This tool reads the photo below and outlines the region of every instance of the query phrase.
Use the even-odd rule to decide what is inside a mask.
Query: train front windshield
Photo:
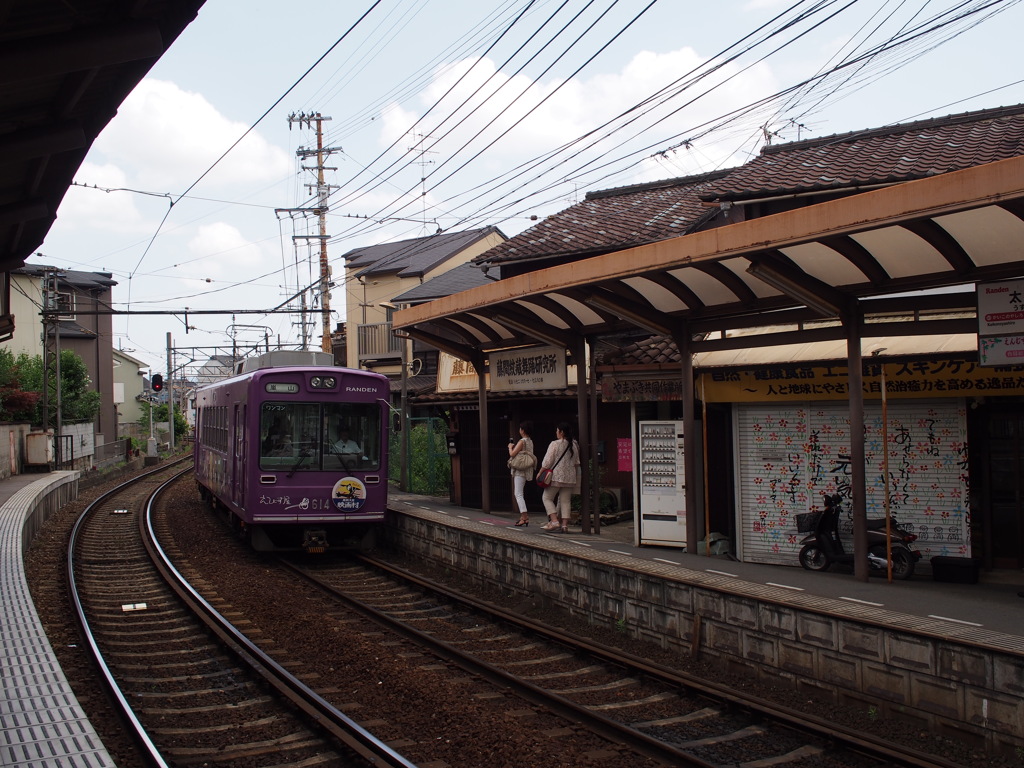
[[[260,415],[260,433],[261,439],[260,466],[261,470],[312,471],[375,471],[381,468],[381,413],[378,405],[366,403],[303,403],[285,402],[264,402]]]

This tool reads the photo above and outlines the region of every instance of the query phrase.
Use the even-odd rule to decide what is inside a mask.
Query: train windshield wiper
[[[292,467],[285,477],[291,478],[294,474],[308,458],[314,454],[312,447],[307,447],[302,449],[298,460]]]

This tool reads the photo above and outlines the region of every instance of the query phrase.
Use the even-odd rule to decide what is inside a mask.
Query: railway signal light
[[[159,392],[163,390],[163,378],[161,374],[155,374],[152,378],[151,387],[154,392]]]

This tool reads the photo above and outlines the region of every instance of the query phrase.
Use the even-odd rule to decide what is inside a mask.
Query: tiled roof
[[[908,181],[976,166],[1024,154],[1024,104],[896,125],[765,147],[760,155],[701,192],[705,200],[738,200],[809,191],[826,191]]]
[[[432,393],[436,385],[436,377],[432,375],[414,375],[407,378],[405,382],[405,387],[408,395],[414,396]],[[394,394],[401,394],[403,387],[403,382],[399,379],[389,379],[389,391]]]
[[[44,276],[47,270],[56,269],[58,273],[58,280],[60,284],[71,286],[86,290],[97,288],[109,288],[118,284],[109,272],[89,272],[52,267],[34,264],[27,264],[22,267],[12,270],[12,272],[40,278]]]
[[[713,184],[725,178],[730,171],[721,171],[707,174],[589,193],[584,201],[551,216],[527,230],[473,259],[474,263],[491,265],[542,258],[589,255],[627,248],[683,235],[692,230],[710,211],[700,200]]]
[[[347,267],[358,269],[357,276],[398,273],[399,277],[416,277],[424,274],[479,240],[493,233],[502,234],[495,226],[481,229],[441,234],[389,243],[385,243],[352,250],[344,255]]]
[[[396,304],[413,304],[436,299],[495,281],[495,277],[485,275],[482,269],[470,263],[464,263],[436,277],[430,279],[406,292],[392,298],[392,302]]]
[[[668,336],[656,335],[621,348],[613,352],[606,353],[601,361],[600,365],[622,365],[637,366],[661,364],[678,364],[681,360],[676,343]]]

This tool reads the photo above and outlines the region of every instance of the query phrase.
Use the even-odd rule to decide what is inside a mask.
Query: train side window
[[[320,457],[318,427],[319,423],[319,405],[314,403],[276,402],[269,401],[262,404],[260,415],[260,467],[265,470],[309,471],[320,469]]]

